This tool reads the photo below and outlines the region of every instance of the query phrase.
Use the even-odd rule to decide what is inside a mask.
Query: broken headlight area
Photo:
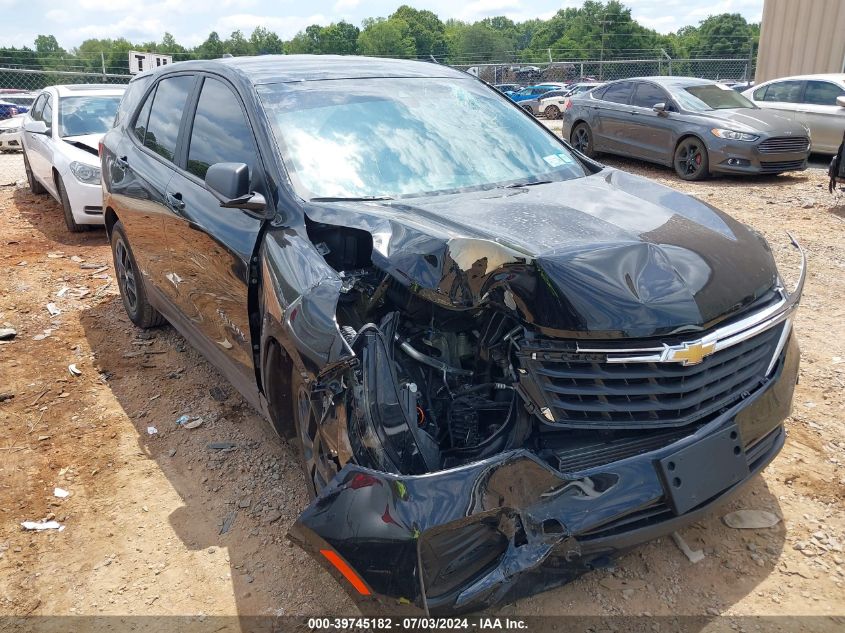
[[[336,318],[348,355],[319,374],[313,400],[319,404],[330,476],[291,531],[291,537],[346,579],[355,597],[442,613],[479,609],[560,585],[601,564],[617,552],[685,525],[728,496],[771,460],[783,444],[782,421],[788,414],[798,366],[798,348],[790,327],[805,273],[792,294],[778,285],[714,328],[675,332],[656,339],[556,337],[517,314],[503,292],[499,300],[462,307],[427,295],[435,291],[404,283],[370,263],[371,247],[337,234],[316,245],[341,278]]]

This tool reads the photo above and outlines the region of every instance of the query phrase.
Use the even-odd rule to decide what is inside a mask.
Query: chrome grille
[[[803,152],[807,151],[810,145],[810,141],[808,137],[802,136],[796,136],[792,137],[775,137],[764,140],[757,146],[760,153],[780,153]]]
[[[565,343],[555,352],[555,343],[547,340],[535,348],[525,344],[517,355],[522,368],[520,385],[541,410],[547,409],[546,419],[556,425],[569,428],[590,428],[594,429],[678,427],[692,423],[728,407],[761,385],[777,347],[784,324],[780,323],[753,337],[711,355],[698,364],[686,366],[674,363],[644,362],[609,363],[601,355],[573,353],[565,350]]]

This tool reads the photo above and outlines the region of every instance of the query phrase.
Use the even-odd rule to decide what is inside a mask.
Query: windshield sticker
[[[543,160],[553,167],[558,167],[562,166],[565,162],[561,159],[560,154],[552,154],[543,157]]]

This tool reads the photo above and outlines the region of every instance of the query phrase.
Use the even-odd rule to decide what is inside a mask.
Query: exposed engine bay
[[[338,327],[360,363],[342,379],[351,384],[334,384],[336,407],[340,398],[346,406],[350,446],[357,461],[386,472],[401,474],[424,474],[483,458],[523,444],[533,424],[514,386],[517,381],[514,352],[524,329],[514,318],[491,310],[448,310],[423,299],[370,263],[371,239],[365,232],[311,223],[308,233],[318,250],[343,279],[337,313]]]

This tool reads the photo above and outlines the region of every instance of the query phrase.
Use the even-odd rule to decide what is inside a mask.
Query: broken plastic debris
[[[190,421],[183,424],[183,428],[189,429],[193,429],[197,428],[203,424],[204,420],[200,417]]]
[[[154,435],[158,433],[158,431],[156,427],[152,426],[147,426],[147,431],[148,435]]]
[[[779,523],[781,519],[776,515],[767,511],[757,510],[740,510],[726,514],[722,518],[724,523],[730,527],[737,529],[760,529],[773,527]]]
[[[69,287],[65,286],[58,291],[56,295],[57,297],[62,298],[65,296],[70,289]]]
[[[46,305],[46,309],[47,309],[51,316],[57,316],[61,314],[61,310],[56,306],[56,304],[51,302]]]
[[[74,376],[81,376],[82,374],[81,370],[78,369],[75,364],[69,364],[68,369],[69,373]]]
[[[181,416],[176,420],[176,424],[181,426],[188,422],[190,420],[190,416],[186,414]]]
[[[55,487],[53,493],[55,497],[60,498],[65,498],[69,496],[70,496],[70,492],[58,487]]]
[[[20,524],[25,530],[34,530],[38,531],[50,529],[55,529],[59,531],[64,531],[64,526],[54,520],[50,521],[42,521],[38,522],[34,521],[25,521]]]
[[[671,536],[673,540],[678,547],[687,557],[692,563],[696,563],[704,559],[704,554],[702,550],[692,550],[678,532],[672,532]]]
[[[0,328],[0,340],[10,340],[14,338],[17,334],[16,330],[10,327]]]

